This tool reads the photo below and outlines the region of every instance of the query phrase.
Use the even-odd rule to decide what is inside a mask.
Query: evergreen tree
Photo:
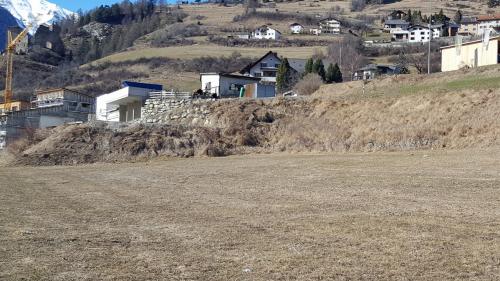
[[[291,68],[287,59],[288,58],[281,58],[281,63],[278,68],[277,72],[276,81],[276,86],[278,93],[282,93],[289,89],[291,81]]]
[[[460,24],[462,20],[462,18],[463,16],[461,11],[459,10],[458,10],[455,15],[454,18],[454,22],[458,24]]]
[[[343,75],[340,69],[340,68],[337,63],[336,63],[333,68],[334,77],[333,82],[338,83],[344,82],[343,81]]]
[[[488,7],[491,8],[495,7],[500,6],[500,0],[488,0]]]
[[[335,76],[335,71],[334,67],[332,63],[330,63],[327,68],[325,78],[325,82],[329,84],[334,82]]]
[[[444,15],[444,13],[442,9],[441,9],[439,13],[434,15],[432,18],[435,23],[446,23],[451,19]]]
[[[317,73],[323,80],[325,80],[325,76],[326,74],[325,70],[324,65],[321,59],[318,58],[314,63],[313,66],[313,73]]]
[[[313,66],[314,62],[312,57],[308,59],[305,65],[305,67],[304,76],[308,74],[313,72]]]
[[[421,21],[421,16],[419,16],[419,11],[415,11],[417,10],[413,11],[413,13],[411,18],[413,23],[417,23]]]
[[[411,9],[409,9],[406,16],[405,15],[405,20],[410,23],[412,23],[412,13]]]

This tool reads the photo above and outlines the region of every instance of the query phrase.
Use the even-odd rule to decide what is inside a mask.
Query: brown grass
[[[121,164],[104,164],[75,167],[48,167],[0,168],[0,280],[326,280],[496,280],[500,274],[500,230],[499,225],[500,149],[481,150],[354,154],[272,155],[187,159]]]
[[[324,152],[335,151],[374,151],[487,147],[499,145],[500,126],[497,117],[500,110],[500,96],[498,91],[483,90],[477,92],[416,95],[395,98],[364,100],[302,99],[279,99],[271,101],[220,101],[212,104],[208,127],[191,126],[188,118],[179,125],[164,125],[143,127],[131,126],[119,131],[86,125],[57,128],[50,137],[26,150],[23,157],[18,157],[18,162],[24,164],[66,164],[108,161],[120,161],[161,156],[177,156],[214,155],[206,152],[206,145],[216,144],[219,151],[215,156],[253,152],[310,151]]]
[[[140,48],[119,53],[114,54],[96,61],[96,63],[101,63],[107,61],[115,62],[131,60],[142,58],[165,57],[177,59],[189,59],[198,58],[206,56],[215,56],[213,57],[227,56],[236,51],[240,53],[245,57],[260,57],[271,50],[267,48],[241,47],[228,47],[211,44],[198,44],[200,45],[181,46],[177,46],[161,48]],[[272,50],[279,53],[279,55],[291,58],[308,58],[312,56],[313,52],[317,49],[325,50],[325,47],[286,47],[282,48],[272,48]]]

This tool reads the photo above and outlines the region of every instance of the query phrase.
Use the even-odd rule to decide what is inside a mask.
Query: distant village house
[[[333,35],[342,33],[341,32],[341,25],[340,21],[337,20],[332,18],[327,18],[320,21],[319,24],[320,33],[323,34],[333,34]]]
[[[200,76],[202,91],[210,96],[213,96],[219,98],[233,98],[237,97],[258,98],[266,98],[275,97],[275,86],[261,83],[261,78],[225,73],[201,73]]]
[[[490,32],[493,31],[497,33],[500,33],[500,13],[496,14],[482,15],[477,18],[478,24],[478,34],[480,35],[484,34],[485,31],[489,30]]]
[[[403,29],[399,30],[392,30],[391,33],[392,37],[392,41],[400,42],[417,43],[429,42],[431,34],[432,29],[432,39],[439,38],[442,32],[442,25],[432,25],[430,30],[428,26],[418,24],[416,25],[411,25],[408,29],[404,30]]]
[[[385,21],[384,26],[384,31],[391,33],[394,31],[400,31],[409,29],[410,23],[404,20],[400,19],[389,19]]]
[[[396,66],[388,65],[387,65],[370,64],[360,69],[355,71],[353,75],[353,79],[354,81],[361,80],[372,80],[380,77],[400,74],[401,73],[401,69]]]
[[[298,23],[294,23],[289,26],[289,27],[292,34],[299,34],[303,33],[304,29],[304,26]]]
[[[262,83],[273,84],[273,86],[276,82],[276,78],[278,69],[281,63],[281,59],[276,52],[270,51],[258,60],[251,64],[245,67],[240,73],[246,76],[255,77],[261,79]],[[296,72],[300,74],[304,72],[306,60],[302,59],[288,59],[291,68]]]
[[[462,17],[460,24],[460,26],[458,32],[459,35],[466,36],[477,35],[478,33],[478,22],[479,24],[477,17],[470,16],[472,17]]]
[[[264,25],[255,29],[252,33],[252,39],[256,39],[273,40],[279,40],[281,37],[281,32],[268,26]]]

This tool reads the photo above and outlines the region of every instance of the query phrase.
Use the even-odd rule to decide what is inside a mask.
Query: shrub
[[[315,73],[310,73],[305,76],[296,84],[294,89],[300,95],[310,95],[317,91],[323,84],[323,82],[322,77]]]

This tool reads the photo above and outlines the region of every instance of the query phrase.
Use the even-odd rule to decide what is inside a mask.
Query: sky
[[[48,1],[56,4],[62,7],[75,12],[79,9],[81,9],[84,11],[94,8],[101,5],[112,5],[110,4],[121,2],[120,0],[48,0]]]

